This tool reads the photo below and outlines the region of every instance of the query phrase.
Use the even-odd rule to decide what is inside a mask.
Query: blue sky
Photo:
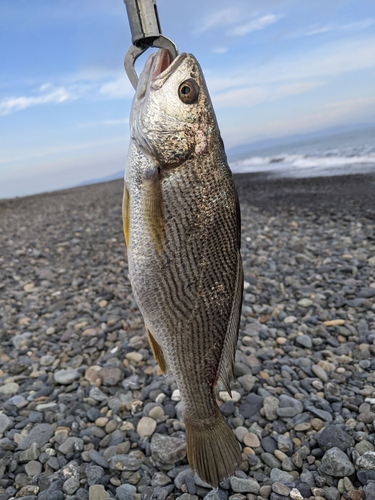
[[[226,147],[230,147],[263,139],[319,130],[338,125],[352,125],[375,122],[375,4],[373,0],[261,0],[204,0],[157,0],[163,33],[174,40],[180,51],[192,52],[202,64]],[[1,0],[0,5],[0,198],[28,194],[72,186],[84,181],[109,175],[124,168],[129,138],[128,118],[133,92],[123,68],[123,58],[130,45],[130,33],[124,3],[120,0]],[[137,67],[139,72],[146,59],[142,57]]]

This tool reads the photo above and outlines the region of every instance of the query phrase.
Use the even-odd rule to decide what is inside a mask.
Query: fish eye
[[[192,104],[196,102],[198,98],[199,94],[199,87],[196,81],[192,79],[188,79],[180,84],[178,91],[179,99],[184,103],[188,104]]]

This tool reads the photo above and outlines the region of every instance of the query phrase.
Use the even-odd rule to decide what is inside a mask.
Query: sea
[[[371,173],[375,172],[375,127],[346,132],[320,138],[316,138],[257,150],[235,156],[229,157],[229,163],[233,173],[268,173],[273,177],[290,177],[297,178]]]

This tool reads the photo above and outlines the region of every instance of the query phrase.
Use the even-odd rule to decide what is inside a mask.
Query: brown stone
[[[243,437],[243,443],[247,446],[248,446],[252,448],[256,448],[260,446],[260,443],[259,439],[256,434],[249,432]]]

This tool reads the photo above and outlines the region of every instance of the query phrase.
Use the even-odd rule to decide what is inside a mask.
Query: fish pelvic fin
[[[148,328],[146,327],[150,344],[155,358],[163,375],[167,375],[168,371],[168,365],[167,363],[162,349],[158,342],[155,339]]]
[[[222,480],[232,475],[241,462],[241,452],[239,443],[230,427],[219,410],[215,418],[205,423],[195,421],[191,422],[185,417],[187,447],[188,458],[190,466],[198,475],[201,479],[214,487],[218,487]]]
[[[163,250],[166,236],[166,232],[165,225],[166,225],[165,214],[161,180],[158,167],[155,167],[148,176],[143,178],[144,196],[144,214],[146,227],[156,251],[160,254]]]
[[[124,186],[123,203],[122,207],[123,217],[123,227],[126,243],[128,249],[129,247],[129,241],[130,219],[130,198],[129,191],[127,185],[125,181]]]
[[[244,280],[241,255],[242,254],[238,253],[237,271],[235,289],[235,293],[232,305],[231,314],[226,333],[222,355],[219,366],[216,379],[222,383],[231,397],[230,379],[233,378],[233,368],[237,343],[243,295],[243,284]]]

